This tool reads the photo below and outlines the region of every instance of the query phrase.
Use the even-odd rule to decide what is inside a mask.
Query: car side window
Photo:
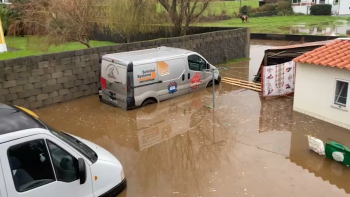
[[[79,178],[78,173],[78,160],[63,149],[49,140],[47,140],[47,142],[49,149],[51,157],[56,174],[57,179],[58,181],[67,182],[71,182],[76,180]]]
[[[45,142],[42,138],[37,140],[29,141],[24,143],[18,144],[10,147],[7,152],[11,171],[15,187],[18,192],[22,192],[30,190],[41,186],[55,181],[55,178],[52,166],[50,160]]]
[[[207,63],[204,59],[197,55],[191,55],[189,56],[188,57],[188,61],[189,69],[193,71],[202,71],[206,69],[207,69]]]

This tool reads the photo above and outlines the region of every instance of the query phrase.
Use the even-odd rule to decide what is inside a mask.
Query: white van
[[[101,147],[93,143],[78,137],[59,131],[54,130],[40,120],[36,114],[24,108],[0,104],[0,197],[84,197],[115,196],[121,192],[126,186],[126,181],[121,163],[110,153]]]
[[[219,84],[221,80],[219,73],[204,57],[195,52],[182,49],[166,47],[159,47],[159,48],[103,55],[102,59],[101,72],[101,84],[100,99],[105,102],[118,106],[125,109],[131,109],[136,107],[148,105],[202,89],[212,85],[213,79],[210,69],[215,69],[214,80],[215,84]]]

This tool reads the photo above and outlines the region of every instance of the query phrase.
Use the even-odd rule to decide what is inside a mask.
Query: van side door
[[[133,69],[133,79],[134,79],[133,83],[135,102],[136,106],[140,106],[147,98],[155,98],[159,101],[158,92],[158,84],[162,82],[158,78],[157,70],[157,66],[156,62],[151,62],[153,63],[148,63],[139,65],[135,65]]]
[[[168,59],[158,60],[157,63],[159,78],[159,80],[163,81],[159,85],[159,93],[158,93],[160,101],[166,100],[180,95],[187,94],[188,92],[188,80],[185,75],[186,61],[183,57],[178,57],[180,58]]]
[[[192,54],[187,57],[188,63],[188,67],[189,71],[188,72],[188,76],[187,76],[190,81],[189,89],[189,93],[202,89],[206,88],[207,84],[212,80],[212,75],[210,71],[206,71],[206,69],[209,69],[209,65],[206,60],[203,59],[203,58],[196,54]]]
[[[8,196],[15,197],[63,197],[71,197],[76,196],[89,197],[93,196],[92,185],[92,178],[88,163],[85,159],[86,173],[86,181],[84,184],[80,184],[78,164],[79,155],[64,143],[49,135],[43,134],[38,134],[7,142],[0,145],[0,151],[1,165],[6,182]]]

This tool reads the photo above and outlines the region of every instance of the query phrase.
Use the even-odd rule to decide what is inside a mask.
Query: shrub
[[[263,12],[276,10],[277,6],[278,5],[273,3],[269,3],[264,5],[259,7],[258,10],[259,12]]]
[[[278,13],[278,11],[276,10],[272,11],[260,12],[258,12],[251,14],[250,18],[251,17],[263,17],[276,16]]]
[[[294,11],[292,9],[288,10],[290,9],[282,11],[284,12],[284,15],[289,16],[290,15],[294,15]]]
[[[249,13],[251,9],[251,7],[249,6],[243,5],[245,6],[242,6],[240,10],[240,14],[245,15],[249,15]]]
[[[13,14],[10,9],[6,4],[0,4],[0,12],[2,27],[4,31],[5,36],[6,35],[10,24],[10,22],[13,16]]]
[[[278,9],[285,10],[292,9],[291,5],[291,1],[281,1],[277,2],[277,7]]]
[[[319,4],[317,5],[312,5],[310,9],[310,14],[313,15],[331,15],[331,13],[332,5],[328,4]]]
[[[222,10],[221,13],[221,15],[227,15],[227,11],[226,10]]]
[[[284,16],[286,14],[282,11],[279,11],[277,14],[277,16]]]

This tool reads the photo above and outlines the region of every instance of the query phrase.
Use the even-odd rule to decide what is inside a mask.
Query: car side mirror
[[[210,64],[208,62],[206,65],[207,69],[210,69]]]
[[[81,158],[79,158],[78,161],[78,168],[79,174],[80,184],[84,184],[86,181],[86,168],[85,161]]]

